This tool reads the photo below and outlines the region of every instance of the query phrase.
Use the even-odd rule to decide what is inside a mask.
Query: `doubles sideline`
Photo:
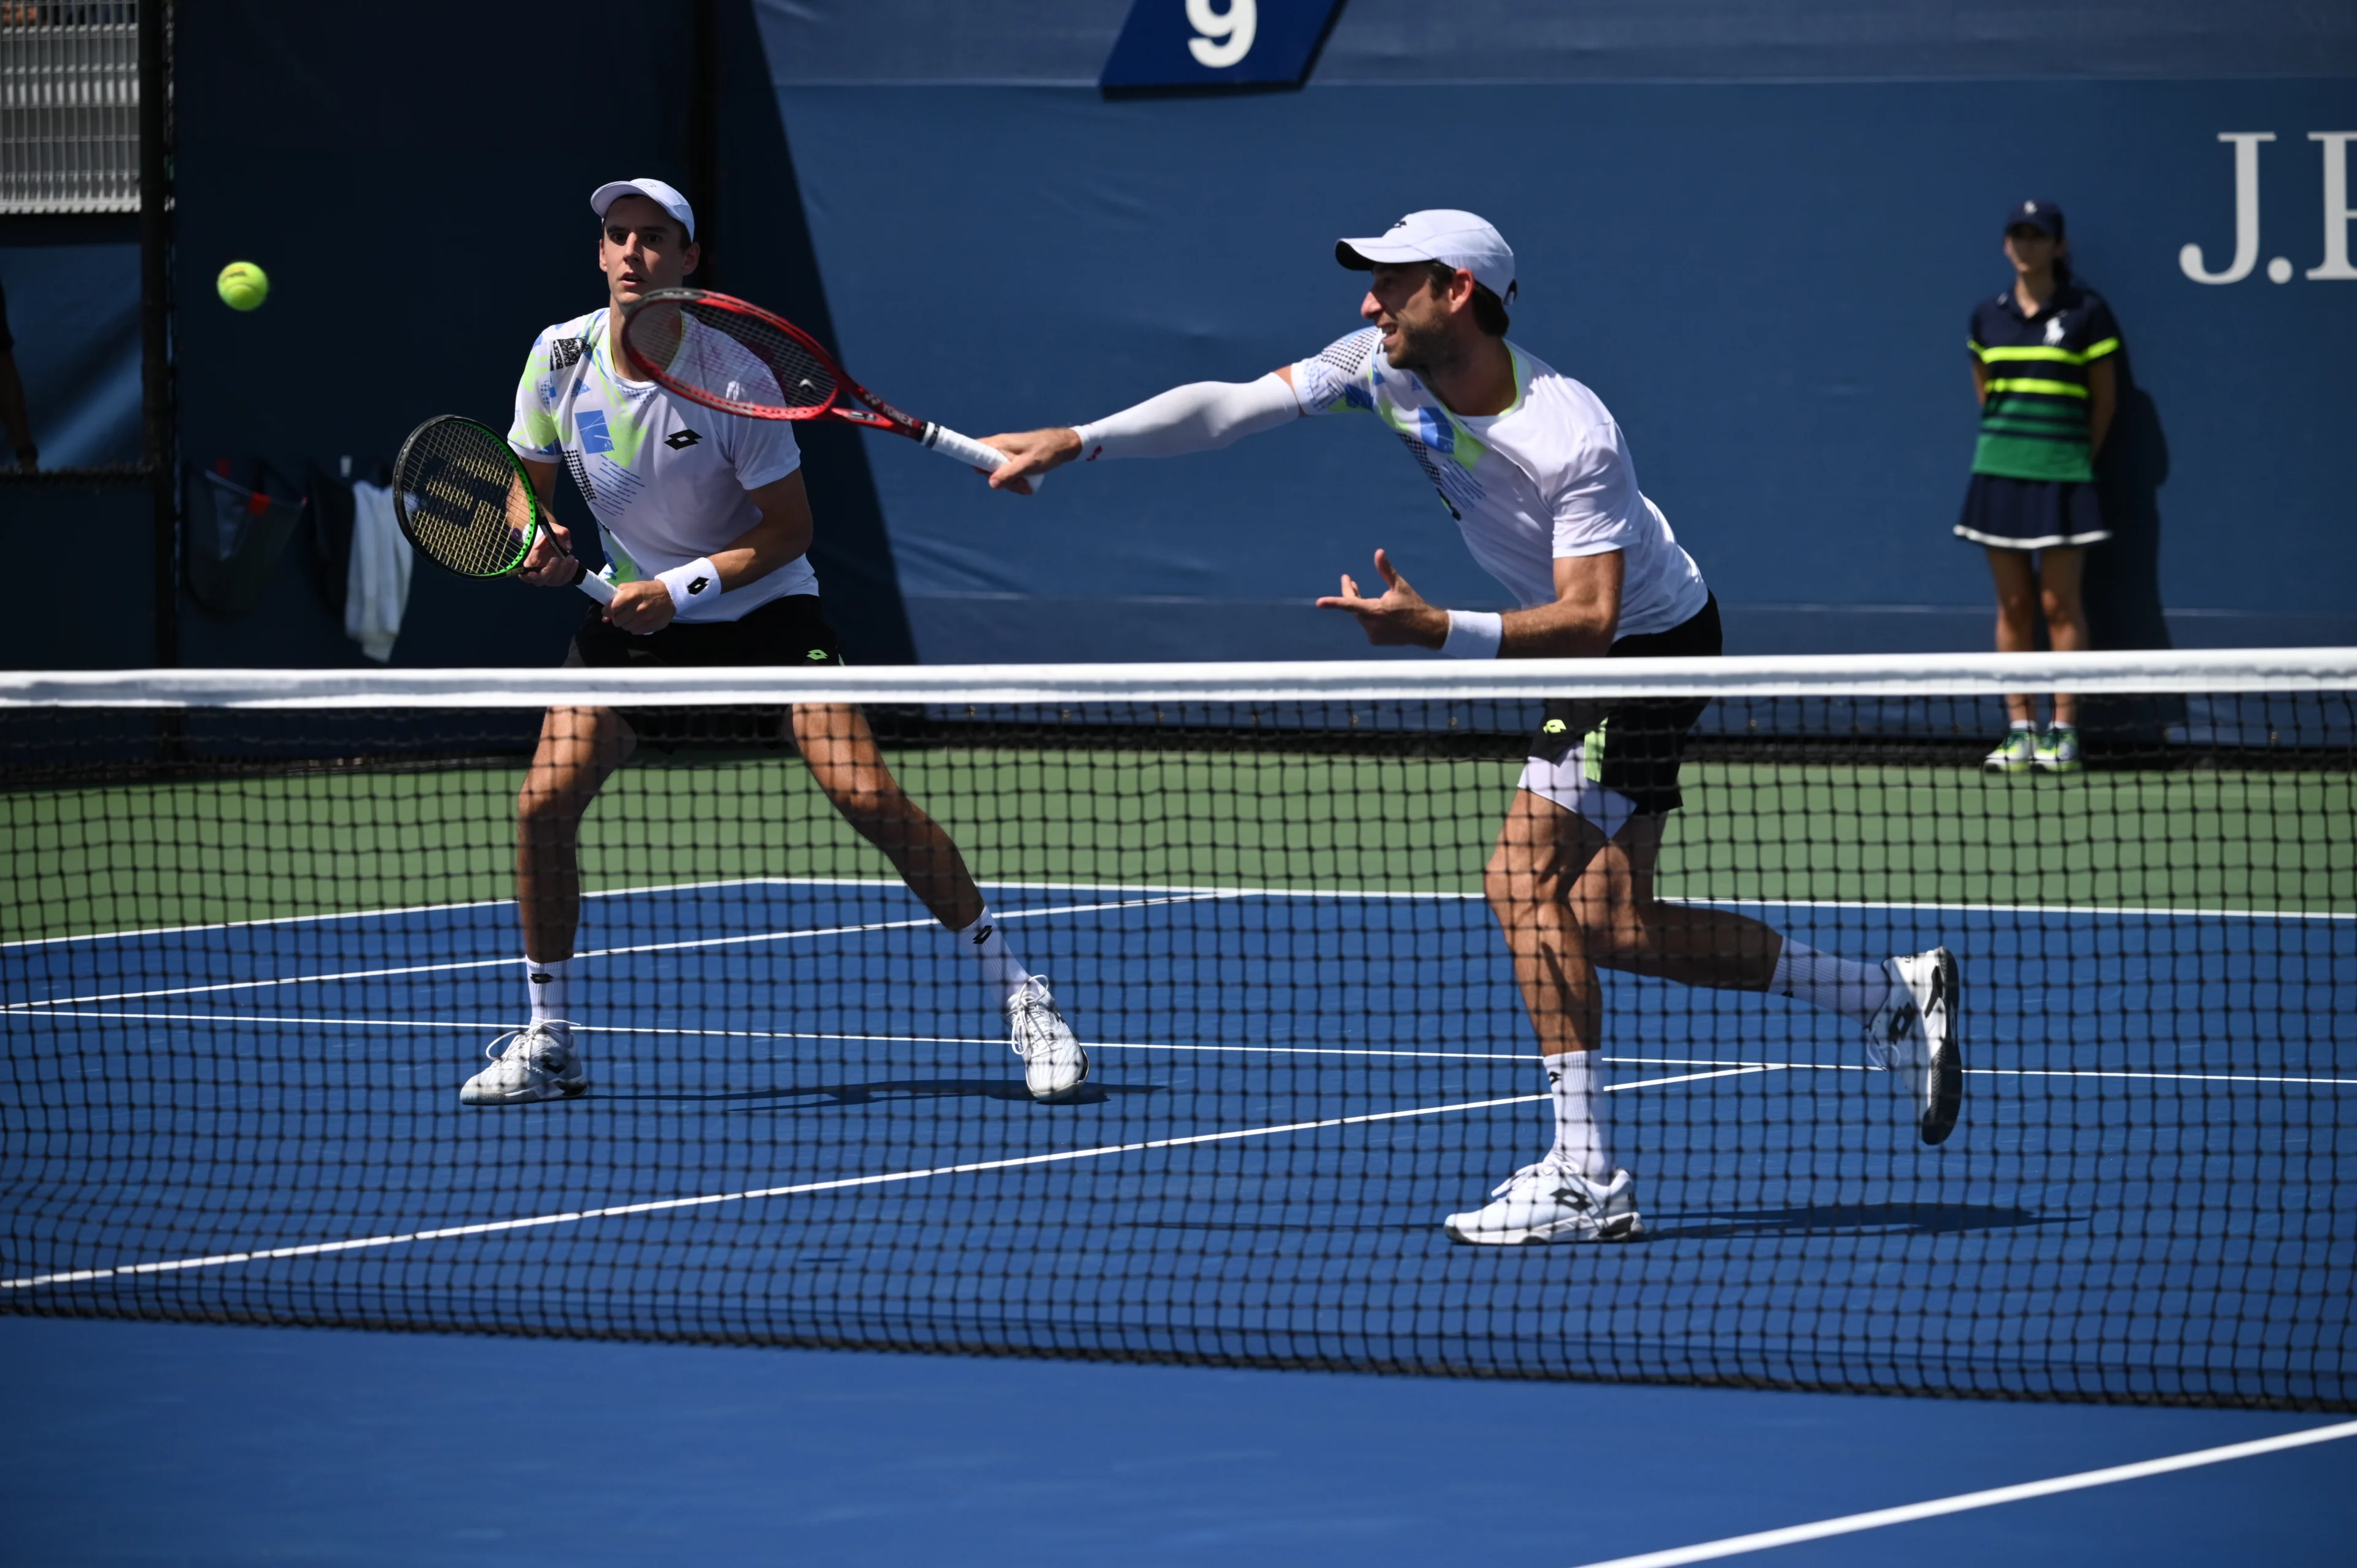
[[[1999,1505],[2141,1478],[2357,1436],[2357,1420],[2163,1457],[1762,1531],[1701,1543],[1583,1564],[1580,1568],[1671,1568]]]

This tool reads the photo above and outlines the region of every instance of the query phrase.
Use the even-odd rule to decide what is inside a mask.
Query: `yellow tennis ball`
[[[269,280],[262,268],[254,263],[241,261],[231,263],[222,269],[217,279],[217,291],[221,300],[232,308],[242,312],[252,311],[265,302],[269,289]]]

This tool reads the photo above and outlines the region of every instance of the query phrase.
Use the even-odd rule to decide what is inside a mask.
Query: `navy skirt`
[[[1972,476],[1956,535],[1989,547],[2026,550],[2093,544],[2111,537],[2102,517],[2095,486],[2091,483],[2015,478],[1977,473]]]

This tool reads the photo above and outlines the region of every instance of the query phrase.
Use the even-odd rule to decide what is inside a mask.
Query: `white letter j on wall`
[[[2274,133],[2221,133],[2218,140],[2233,145],[2235,180],[2235,242],[2232,260],[2222,272],[2208,272],[2200,244],[2187,242],[2179,252],[2179,266],[2187,277],[2201,284],[2222,285],[2237,283],[2251,274],[2257,261],[2260,241],[2259,174],[2259,144],[2275,140]]]

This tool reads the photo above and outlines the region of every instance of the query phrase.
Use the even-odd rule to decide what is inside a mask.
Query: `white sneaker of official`
[[[1599,1184],[1550,1157],[1521,1169],[1491,1191],[1493,1201],[1478,1210],[1448,1216],[1443,1227],[1451,1240],[1472,1244],[1497,1245],[1626,1240],[1643,1234],[1633,1177],[1624,1169],[1616,1169],[1609,1183]]]
[[[1960,1037],[1960,970],[1953,952],[1943,947],[1921,953],[1886,960],[1884,969],[1894,983],[1890,994],[1868,1028],[1869,1048],[1877,1063],[1898,1074],[1916,1113],[1920,1140],[1928,1146],[1941,1144],[1951,1134],[1960,1116],[1965,1079]]]
[[[1005,1004],[1012,1051],[1024,1059],[1027,1089],[1037,1101],[1051,1101],[1067,1096],[1085,1082],[1089,1073],[1088,1056],[1060,1015],[1043,976],[1034,975]]]
[[[469,1105],[517,1104],[582,1096],[589,1088],[582,1060],[570,1040],[570,1025],[545,1019],[496,1038],[484,1047],[491,1064],[468,1079],[461,1089],[461,1102]]]

